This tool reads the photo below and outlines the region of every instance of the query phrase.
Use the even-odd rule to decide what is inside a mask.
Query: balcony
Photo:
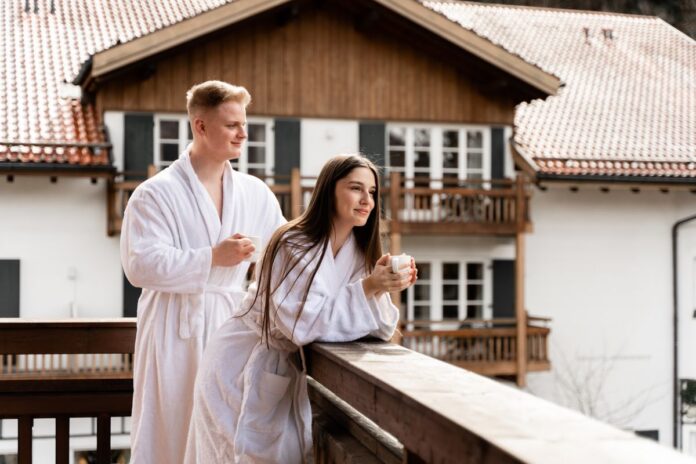
[[[517,376],[519,362],[524,362],[526,372],[547,371],[551,369],[548,353],[549,319],[529,316],[527,320],[526,337],[526,360],[518,360],[516,319],[471,320],[457,321],[452,320],[436,321],[406,321],[402,323],[402,331],[401,345],[412,350],[486,376]]]
[[[521,176],[515,180],[485,180],[429,179],[423,178],[405,179],[398,173],[392,173],[385,181],[381,193],[386,229],[392,234],[481,235],[497,235],[510,236],[531,230],[529,215],[529,188]],[[265,179],[277,197],[285,217],[289,219],[299,216],[309,202],[316,178],[300,176],[299,169],[293,169],[291,176],[273,176]],[[123,215],[129,197],[141,181],[135,180],[124,180],[132,176],[121,174],[109,183],[107,203],[108,211],[108,232],[110,236],[120,233]],[[155,170],[151,169],[147,175],[154,175]]]
[[[611,462],[678,464],[691,462],[687,457],[654,443],[475,374],[394,344],[363,340],[345,344],[314,344],[305,348],[308,360],[310,394],[314,416],[315,457],[318,463],[340,462],[409,463],[435,462],[506,463]],[[136,328],[134,319],[107,320],[29,321],[0,319],[0,354],[2,358],[0,377],[0,418],[19,418],[18,448],[19,464],[31,463],[32,457],[32,420],[41,417],[56,418],[56,463],[69,463],[69,417],[97,417],[97,463],[109,463],[110,416],[130,415],[132,352]]]

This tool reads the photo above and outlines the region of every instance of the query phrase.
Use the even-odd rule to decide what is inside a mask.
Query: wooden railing
[[[381,199],[386,225],[402,234],[484,234],[511,235],[529,227],[529,193],[525,182],[521,176],[515,181],[510,180],[406,179],[399,173],[392,173],[388,179],[384,179]],[[300,216],[309,202],[316,178],[300,176],[299,169],[293,169],[291,176],[268,176],[264,179],[277,197],[284,215],[288,219]],[[141,181],[137,180],[123,180],[133,177],[121,173],[108,186],[108,234],[113,235],[119,233],[125,208],[130,195]],[[151,169],[147,175],[153,175],[155,171]]]
[[[425,329],[403,330],[401,342],[403,346],[418,352],[484,375],[513,375],[517,373],[517,334],[513,319],[509,320],[483,321],[476,327],[449,329]],[[527,324],[527,371],[542,371],[551,369],[548,355],[548,342],[549,328]],[[439,324],[445,325],[448,323],[440,321]]]
[[[97,417],[97,463],[110,464],[111,417],[130,416],[132,400],[132,356],[136,331],[134,319],[53,321],[47,322],[0,319],[0,353],[3,359],[0,374],[0,419],[18,419],[18,455],[20,464],[32,463],[32,427],[35,418],[56,418],[56,463],[67,464],[69,460],[70,417]]]
[[[611,463],[617,462],[674,464],[691,462],[684,456],[650,441],[619,430],[525,393],[394,344],[365,340],[346,344],[314,344],[305,348],[308,364],[310,397],[314,414],[313,424],[316,462],[320,464],[341,462],[422,463],[548,463],[565,462],[571,457],[574,462]],[[59,355],[66,357],[77,354],[111,354],[129,364],[133,348],[136,328],[134,319],[106,320],[32,321],[0,319],[0,350],[4,365],[0,378],[0,418],[19,418],[18,446],[19,464],[30,463],[32,450],[32,420],[39,417],[56,417],[56,463],[69,463],[69,417],[98,417],[97,463],[109,463],[109,442],[110,416],[130,416],[132,382],[126,365],[109,364],[105,356],[89,357],[87,362],[76,362],[75,367],[55,359],[52,366],[41,361],[17,371],[14,366],[28,355],[40,360]]]
[[[566,462],[599,464],[608,463],[655,464],[689,463],[691,459],[666,447],[605,424],[492,380],[438,361],[395,344],[363,341],[346,344],[314,344],[307,349],[309,374],[332,393],[374,422],[375,426],[394,437],[402,447],[402,463],[562,463]],[[399,451],[391,447],[384,453],[385,440],[380,440],[376,447],[374,437],[365,434],[362,428],[353,435],[354,440],[363,444],[362,450],[377,449],[385,458],[376,462],[394,462],[391,456]]]

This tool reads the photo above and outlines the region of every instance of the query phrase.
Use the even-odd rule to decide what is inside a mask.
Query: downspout
[[[678,264],[677,260],[678,240],[678,228],[682,225],[696,219],[696,215],[692,215],[676,222],[672,228],[672,269],[673,305],[673,445],[675,449],[679,449],[680,445],[680,437],[681,415],[679,409],[679,389],[678,366],[678,342],[679,338],[678,329],[679,318],[678,313],[678,283],[677,274]]]

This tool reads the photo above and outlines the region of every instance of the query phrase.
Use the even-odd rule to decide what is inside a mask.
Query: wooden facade
[[[474,58],[469,54],[413,24],[382,19],[366,24],[354,18],[354,12],[333,3],[322,5],[311,4],[290,19],[272,12],[257,16],[113,74],[97,85],[96,99],[99,112],[110,110],[164,112],[185,112],[185,92],[193,84],[210,79],[219,79],[247,87],[254,97],[248,112],[252,115],[446,122],[512,125],[515,106],[524,96],[512,91],[515,78]],[[491,72],[497,77],[491,82]]]

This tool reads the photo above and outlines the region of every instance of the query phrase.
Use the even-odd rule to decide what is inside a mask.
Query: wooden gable
[[[195,83],[210,79],[219,79],[247,87],[253,96],[249,114],[275,116],[427,121],[493,124],[512,124],[515,104],[536,94],[512,76],[403,18],[385,11],[335,4],[310,3],[299,9],[269,11],[110,74],[98,84],[96,94],[99,111],[113,110],[167,112],[185,112],[185,91]]]

